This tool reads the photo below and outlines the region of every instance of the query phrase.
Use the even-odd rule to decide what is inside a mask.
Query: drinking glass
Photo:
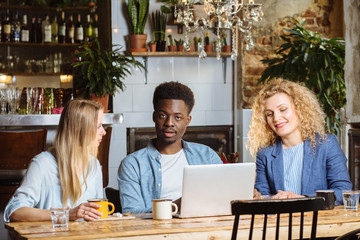
[[[64,207],[62,208],[52,208],[50,209],[53,226],[54,229],[66,229],[68,228],[69,216],[69,207]]]
[[[358,210],[359,198],[360,191],[345,190],[343,192],[343,196],[344,208],[347,210]]]
[[[32,100],[33,100],[32,98],[34,89],[31,87],[27,87],[26,90],[26,114],[32,114]]]
[[[7,110],[6,108],[8,100],[7,97],[7,89],[5,88],[1,88],[0,91],[0,102],[1,106],[0,113],[3,114],[7,114]]]

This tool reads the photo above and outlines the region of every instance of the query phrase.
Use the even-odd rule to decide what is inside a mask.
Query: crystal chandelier
[[[204,5],[194,5],[190,0],[182,0],[181,4],[176,6],[174,14],[178,22],[184,24],[186,30],[185,34],[184,48],[189,52],[190,46],[188,33],[194,32],[200,28],[202,33],[199,58],[204,59],[208,56],[207,55],[204,49],[204,44],[205,32],[210,29],[214,29],[216,36],[216,55],[217,59],[221,59],[221,33],[226,30],[231,30],[231,38],[232,44],[231,59],[235,60],[238,55],[236,44],[237,36],[236,31],[237,29],[244,34],[244,41],[246,45],[246,50],[250,50],[254,45],[251,34],[252,25],[254,21],[262,21],[263,12],[261,8],[261,4],[255,4],[253,0],[249,0],[249,3],[244,3],[244,0],[204,0]],[[203,6],[204,15],[199,16],[194,16],[194,10],[196,6]]]

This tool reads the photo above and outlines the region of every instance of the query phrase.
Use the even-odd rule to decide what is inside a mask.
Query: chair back
[[[120,200],[119,191],[120,190],[109,187],[106,187],[105,190],[106,197],[108,200],[108,201],[113,203],[115,207],[115,208],[114,212],[118,212],[122,213],[121,203]]]
[[[46,149],[46,145],[47,129],[41,129],[37,130],[28,130],[6,131],[0,131],[0,169],[13,170],[27,169],[30,163],[32,158]]]
[[[356,229],[336,238],[335,240],[359,240],[360,238],[360,228],[359,228],[357,229]]]
[[[280,214],[285,213],[289,213],[289,220],[288,239],[292,239],[292,213],[301,213],[300,218],[300,233],[299,239],[303,239],[304,213],[312,210],[313,214],[311,235],[311,239],[316,239],[316,233],[318,210],[322,210],[325,206],[324,202],[324,198],[320,197],[313,197],[309,198],[285,199],[276,199],[254,200],[235,200],[231,202],[232,213],[235,217],[232,235],[232,240],[236,239],[238,227],[239,219],[239,215],[252,215],[250,226],[249,239],[252,239],[254,224],[255,214],[264,214],[263,231],[263,235],[262,239],[266,239],[267,214],[277,214],[276,227],[276,234],[275,239],[279,239],[280,218]]]
[[[104,136],[103,137],[98,149],[98,153],[97,157],[102,167],[103,182],[103,186],[104,188],[108,185],[109,167],[109,163],[108,165],[109,159],[109,153],[111,138],[112,127],[108,127],[104,130],[106,131],[106,135]]]
[[[0,202],[7,202],[16,190],[19,187],[32,158],[46,149],[47,129],[41,129],[37,130],[1,130],[0,133]]]

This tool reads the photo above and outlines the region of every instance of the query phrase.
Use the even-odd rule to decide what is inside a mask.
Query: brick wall
[[[238,105],[244,108],[251,108],[253,98],[261,87],[261,85],[257,85],[257,81],[266,67],[260,60],[274,56],[274,49],[282,43],[279,37],[284,32],[284,28],[291,28],[287,23],[287,18],[283,18],[278,20],[275,24],[269,25],[265,27],[258,27],[254,29],[253,34],[254,38],[256,38],[256,47],[249,52],[242,50],[242,56],[238,69],[238,81],[241,94],[239,94]],[[310,30],[315,32],[319,32],[321,36],[331,38],[344,36],[343,11],[343,1],[337,0],[313,0],[308,9],[301,13],[292,16],[299,20],[306,19],[306,23],[305,27]],[[263,9],[265,15],[267,9]]]

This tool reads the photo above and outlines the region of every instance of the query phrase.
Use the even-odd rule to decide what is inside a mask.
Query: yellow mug
[[[104,219],[108,217],[108,215],[113,213],[115,209],[113,203],[107,201],[109,200],[105,198],[95,198],[93,199],[89,199],[88,202],[92,202],[101,205],[101,207],[96,209],[103,214],[102,215],[101,217],[100,215],[100,219]],[[109,212],[108,209],[109,204],[112,208],[111,212],[110,210]]]

